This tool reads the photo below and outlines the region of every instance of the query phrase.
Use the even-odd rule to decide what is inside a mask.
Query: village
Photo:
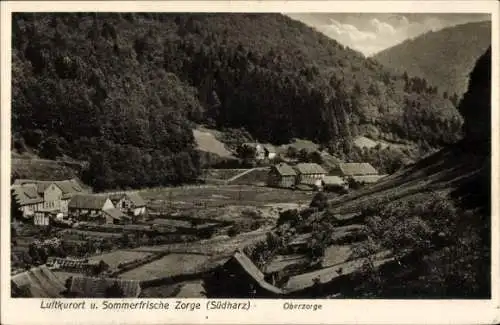
[[[359,260],[349,260],[351,251],[348,244],[362,239],[363,227],[357,214],[340,215],[339,226],[332,235],[338,239],[323,252],[322,260],[310,254],[313,233],[307,232],[293,236],[283,234],[280,245],[263,261],[261,256],[250,257],[255,248],[269,240],[269,232],[276,229],[281,218],[291,211],[310,214],[310,205],[318,193],[331,197],[342,195],[383,178],[369,163],[339,162],[333,165],[297,161],[277,152],[273,146],[256,143],[244,143],[239,150],[245,159],[253,161],[256,167],[244,169],[212,169],[205,172],[202,184],[179,188],[95,193],[78,179],[54,180],[15,179],[12,185],[12,288],[14,296],[80,297],[197,296],[249,296],[256,297],[306,295],[321,281],[328,285],[362,267]],[[249,286],[233,286],[235,278],[247,282]],[[392,260],[385,252],[381,264]]]

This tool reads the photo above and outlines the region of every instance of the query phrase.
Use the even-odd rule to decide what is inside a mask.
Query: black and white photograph
[[[27,11],[11,13],[10,88],[10,216],[2,216],[10,221],[10,298],[28,298],[131,298],[282,299],[488,299],[492,297],[492,163],[491,100],[492,84],[492,16],[488,13],[446,12],[371,12],[286,12],[280,12],[179,12]]]

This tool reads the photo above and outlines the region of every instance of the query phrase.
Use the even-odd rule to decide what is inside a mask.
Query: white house
[[[124,213],[137,217],[144,216],[146,213],[146,203],[142,197],[136,192],[127,192],[125,193],[120,193],[111,195],[110,197],[116,208],[120,210]]]

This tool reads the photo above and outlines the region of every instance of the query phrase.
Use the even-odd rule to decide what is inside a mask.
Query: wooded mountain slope
[[[448,97],[455,94],[460,98],[467,89],[468,77],[473,68],[476,61],[491,44],[491,21],[483,21],[464,24],[447,28],[434,32],[429,32],[382,51],[372,57],[377,61],[399,73],[407,72],[411,76],[424,77],[431,85],[439,87],[440,92],[447,92]]]
[[[367,59],[299,22],[278,14],[121,14],[115,13],[19,14],[13,16],[12,89],[12,122],[15,148],[21,148],[25,145],[38,149],[41,156],[51,158],[64,154],[91,163],[86,177],[96,188],[150,186],[188,181],[198,176],[199,168],[191,129],[196,122],[223,128],[244,128],[258,140],[278,144],[287,142],[296,137],[313,140],[349,154],[352,135],[361,135],[434,147],[455,141],[460,135],[461,118],[451,101],[442,97],[423,79],[394,76],[373,60]]]

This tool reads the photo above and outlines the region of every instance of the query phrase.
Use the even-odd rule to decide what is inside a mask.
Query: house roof
[[[369,184],[377,182],[382,178],[386,177],[388,175],[364,175],[362,176],[352,176],[353,179],[357,182],[361,183],[365,183]]]
[[[131,298],[135,298],[139,296],[141,291],[140,281],[136,280],[127,280],[115,278],[103,278],[80,276],[75,276],[71,278],[70,292],[77,295],[78,297],[93,298],[105,298],[107,289],[116,283],[123,291],[124,297]]]
[[[77,192],[81,192],[84,190],[80,184],[77,179],[61,180],[48,181],[44,180],[22,179],[15,180],[13,185],[35,185],[38,193],[43,193],[47,187],[53,184],[57,185],[61,190],[64,194]]]
[[[300,174],[326,174],[326,171],[319,165],[315,163],[300,163],[294,166],[294,167],[296,171]]]
[[[40,203],[44,202],[43,201],[43,197],[38,194],[37,190],[35,185],[28,184],[24,185],[14,185],[11,187],[13,199],[15,200],[18,205],[22,206]]]
[[[345,184],[345,182],[341,177],[337,176],[324,176],[323,180],[322,181],[324,185],[341,185]]]
[[[69,208],[88,209],[97,210],[102,209],[105,203],[108,199],[108,197],[103,195],[95,194],[78,194],[73,196],[69,202],[68,206]]]
[[[378,174],[378,172],[371,164],[367,163],[339,163],[339,168],[343,174],[343,175],[347,176],[364,175],[374,175]]]
[[[57,181],[53,183],[58,186],[61,190],[64,196],[65,195],[75,193],[82,192],[83,190],[79,183],[75,180],[73,179],[71,180]]]
[[[278,164],[273,166],[273,169],[277,171],[281,176],[296,176],[297,174],[295,170],[289,165],[285,163],[280,163]]]
[[[62,297],[62,293],[65,289],[64,283],[61,282],[53,272],[49,270],[46,266],[43,265],[15,275],[11,276],[11,282],[14,288],[27,292],[29,297],[40,298],[55,298]]]
[[[18,204],[23,205],[34,204],[43,202],[43,192],[52,184],[54,184],[60,188],[63,194],[61,198],[66,199],[72,197],[76,193],[84,192],[78,181],[75,179],[59,181],[43,181],[27,179],[17,179],[12,186],[13,193]]]
[[[121,220],[125,218],[129,218],[125,214],[118,209],[116,208],[110,208],[112,209],[108,209],[104,210],[104,213],[112,217],[113,219],[117,220]]]
[[[281,294],[282,290],[270,284],[264,280],[264,275],[258,268],[244,253],[240,252],[235,252],[232,257],[243,269],[261,288],[274,294]]]
[[[127,197],[131,202],[134,207],[141,207],[146,206],[146,202],[144,200],[139,194],[138,192],[123,192],[121,193],[113,193],[109,195],[109,197],[113,203],[115,203],[122,199],[123,197]]]

